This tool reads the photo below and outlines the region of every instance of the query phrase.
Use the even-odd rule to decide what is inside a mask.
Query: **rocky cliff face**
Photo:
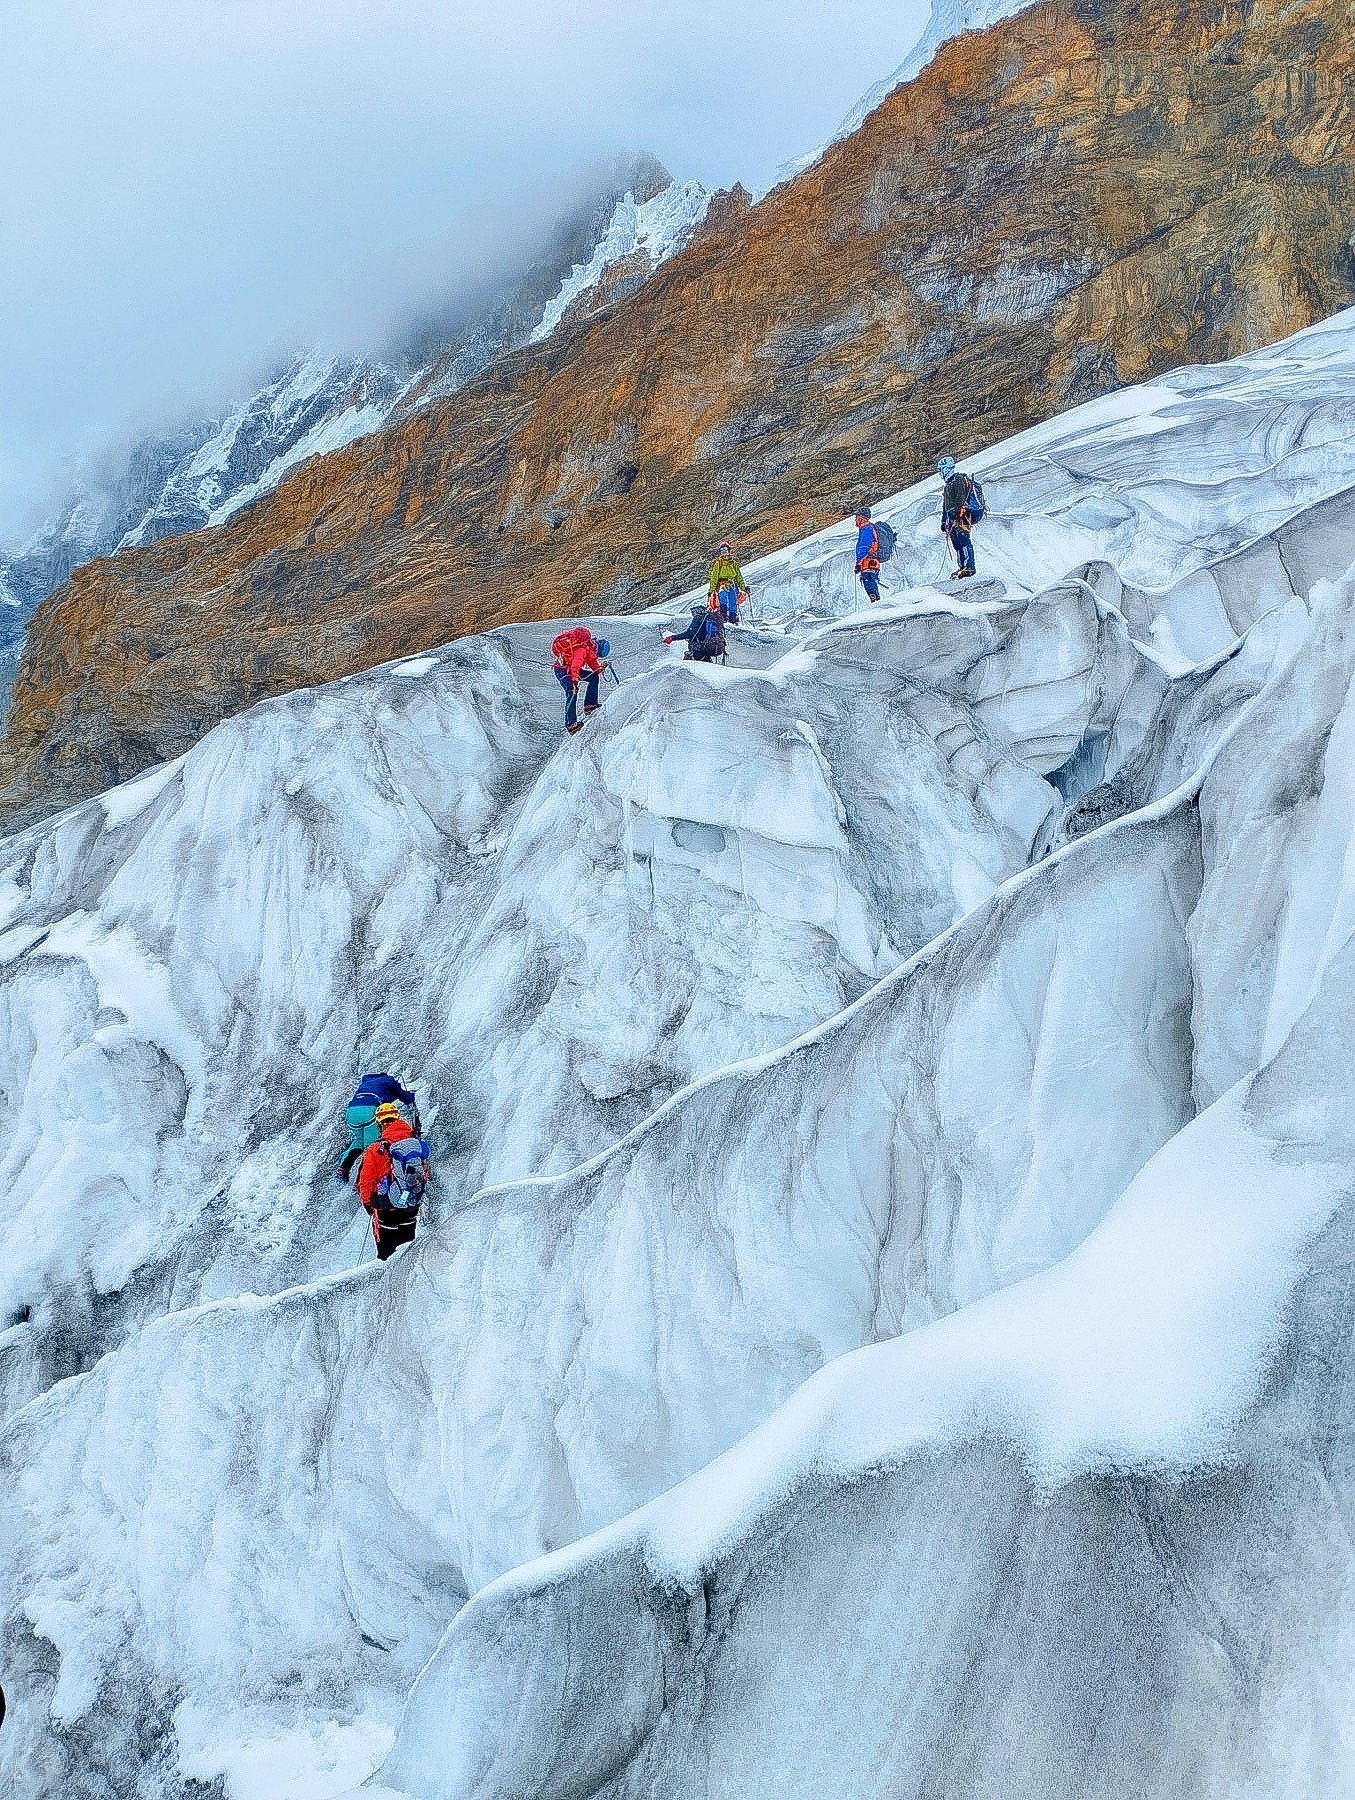
[[[314,348],[298,352],[254,393],[215,415],[148,434],[125,453],[83,469],[60,504],[26,543],[0,553],[0,719],[32,611],[79,568],[94,558],[219,524],[276,487],[289,472],[315,455],[329,453],[460,388],[499,354],[548,334],[571,303],[586,313],[594,286],[607,298],[630,291],[689,237],[710,198],[697,182],[676,183],[650,155],[626,155],[595,169],[578,201],[563,215],[524,267],[479,283],[379,353],[336,355]],[[652,242],[642,228],[650,216],[660,215],[668,230]]]
[[[457,394],[301,470],[222,529],[168,540],[85,568],[35,618],[0,759],[7,818],[28,818],[185,748],[215,721],[251,701],[508,619],[626,608],[659,599],[697,578],[715,536],[734,535],[747,556],[830,522],[861,496],[897,487],[949,446],[961,454],[1074,403],[1182,362],[1214,360],[1274,339],[1332,311],[1355,291],[1350,228],[1353,65],[1345,0],[1163,0],[1130,8],[1092,0],[1051,0],[952,44],[810,169],[752,209],[736,200],[715,209],[688,248],[622,302],[494,363]]]

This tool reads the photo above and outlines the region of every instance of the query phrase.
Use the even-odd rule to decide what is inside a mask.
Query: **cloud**
[[[448,299],[536,235],[584,165],[620,150],[651,149],[676,173],[719,185],[765,182],[779,162],[822,140],[861,92],[899,61],[925,24],[927,0],[836,0],[834,6],[755,0],[739,8],[704,0],[646,7],[591,0],[480,0],[473,6],[427,0],[16,0],[0,17],[0,169],[0,530],[49,480],[59,458],[187,407],[217,404],[285,347],[327,335],[367,343],[409,308]]]

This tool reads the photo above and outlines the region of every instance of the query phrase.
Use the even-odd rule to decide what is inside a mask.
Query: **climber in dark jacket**
[[[345,1121],[351,1133],[350,1144],[340,1163],[340,1173],[345,1180],[351,1179],[353,1169],[365,1149],[380,1137],[376,1122],[377,1109],[387,1103],[408,1109],[411,1118],[417,1121],[418,1111],[415,1094],[390,1075],[382,1072],[363,1075],[345,1110]]]
[[[385,1073],[371,1073],[363,1076],[349,1104],[354,1105],[370,1104],[374,1106],[389,1102],[413,1108],[415,1104],[415,1093],[406,1088],[395,1078]]]
[[[941,530],[948,538],[956,552],[958,565],[953,577],[962,579],[975,575],[975,563],[972,539],[971,486],[969,477],[958,469],[953,457],[946,455],[938,459],[937,470],[943,481],[941,516]]]
[[[716,593],[709,595],[706,603],[694,605],[688,629],[683,633],[664,634],[664,643],[684,642],[687,646],[684,659],[702,662],[719,660],[725,655],[724,616],[719,597]]]

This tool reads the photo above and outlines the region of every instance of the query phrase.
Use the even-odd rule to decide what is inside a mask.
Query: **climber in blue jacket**
[[[880,598],[879,578],[881,565],[879,531],[872,521],[870,507],[862,507],[856,512],[854,521],[858,529],[856,548],[856,572],[870,603],[878,602]]]
[[[349,1146],[340,1163],[340,1174],[347,1181],[365,1150],[381,1136],[377,1121],[378,1108],[386,1104],[407,1108],[417,1133],[418,1110],[415,1094],[386,1072],[364,1074],[345,1110],[345,1121],[351,1134]]]

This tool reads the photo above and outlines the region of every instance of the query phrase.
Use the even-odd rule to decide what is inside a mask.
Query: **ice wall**
[[[1084,405],[993,447],[961,442],[951,446],[962,467],[982,479],[990,510],[976,537],[979,574],[999,581],[1008,597],[1028,595],[1076,574],[1129,591],[1126,614],[1135,637],[1176,673],[1228,647],[1261,611],[1347,566],[1339,545],[1349,542],[1349,502],[1321,522],[1296,523],[1315,506],[1355,487],[1355,393],[1351,357],[1352,312],[1348,311],[1263,351],[1212,367],[1191,367]],[[853,573],[854,528],[849,519],[745,568],[759,617],[854,612],[861,598]],[[895,496],[861,495],[900,535],[896,557],[884,570],[883,591],[907,598],[918,584],[944,581],[953,560],[939,532],[940,479],[933,476]],[[1220,605],[1209,574],[1226,583],[1237,568],[1248,571]]]
[[[1348,1293],[1355,1156],[1344,1049],[1355,984],[1350,846],[1355,747],[1355,578],[1322,594],[1304,653],[1235,727],[1196,792],[1158,810],[1159,827],[1193,814],[1205,856],[1203,894],[1191,922],[1197,1029],[1243,1009],[1266,1016],[1235,1084],[1161,1148],[1069,1257],[936,1323],[836,1361],[726,1457],[618,1526],[487,1587],[464,1611],[416,1688],[382,1783],[408,1797],[524,1794],[879,1795],[1342,1793],[1355,1775],[1343,1721],[1355,1642],[1349,1623],[1351,1463],[1346,1397],[1355,1364]],[[1279,939],[1263,994],[1246,997],[1218,978],[1240,939],[1256,950]],[[1147,823],[1111,827],[1066,854],[1065,869],[1127,852]],[[496,1727],[512,1694],[514,1730]]]
[[[1148,1792],[1227,1792],[1244,1754],[1341,1782],[1331,1691],[1343,1664],[1344,1545],[1295,1524],[1317,1471],[1344,1505],[1341,1307],[1332,1296],[1350,1162],[1339,1098],[1350,900],[1351,586],[1348,469],[1336,426],[1355,360],[1349,319],[1224,372],[1063,421],[1061,463],[1019,448],[1024,531],[1046,516],[1050,578],[937,592],[827,623],[808,570],[836,567],[837,541],[786,554],[777,617],[737,636],[730,669],[675,666],[648,619],[605,622],[627,680],[578,740],[561,739],[546,626],[515,628],[260,708],[220,727],[186,758],[0,846],[0,1079],[8,1182],[0,1370],[12,1415],[0,1438],[1,1775],[17,1793],[340,1795],[369,1774],[403,1795],[988,1792],[1110,1792],[1116,1754],[1141,1756]],[[348,1078],[368,1062],[392,1064],[426,1091],[443,1182],[416,1250],[379,1269],[327,1168]],[[1233,474],[1183,483],[1209,552],[1151,563],[1171,468],[1204,467],[1233,430]],[[1303,1628],[1246,1569],[1271,1528],[1302,1568]],[[1067,487],[1095,468],[1097,524],[1068,523]],[[967,1698],[965,1667],[1011,1696],[1011,1712]],[[1210,1705],[1238,1715],[1223,1739],[1193,1729]],[[1089,1683],[1108,1723],[1086,1742]]]
[[[1049,780],[1090,733],[1110,776],[1139,756],[1171,684],[1132,646],[1122,617],[1077,584],[1013,607],[922,599],[908,615],[862,619],[813,633],[766,669],[708,675],[671,663],[647,621],[608,624],[627,683],[609,690],[605,728],[562,748],[547,626],[517,628],[262,707],[223,725],[183,759],[17,838],[0,850],[0,1169],[15,1193],[13,1250],[0,1273],[0,1387],[7,1409],[91,1362],[152,1316],[214,1296],[274,1289],[350,1266],[370,1252],[349,1194],[332,1180],[336,1117],[361,1064],[397,1066],[429,1099],[443,1210],[451,1211],[486,1181],[570,1166],[633,1127],[699,1074],[778,1044],[836,1012],[1028,863],[1056,835],[1070,790]]]

